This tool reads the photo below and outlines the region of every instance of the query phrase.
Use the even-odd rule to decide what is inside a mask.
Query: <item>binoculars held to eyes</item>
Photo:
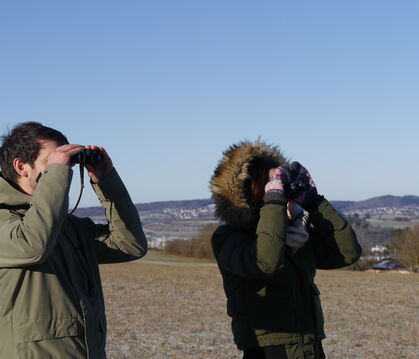
[[[94,165],[100,163],[102,163],[104,159],[103,154],[98,150],[94,150],[84,149],[83,151],[76,154],[71,157],[70,162],[72,164],[87,164]]]
[[[286,172],[289,182],[285,184],[284,188],[286,193],[288,193],[290,198],[295,198],[301,193],[308,189],[310,185],[304,175],[305,169],[299,162],[293,162],[288,166],[283,166],[282,169]]]

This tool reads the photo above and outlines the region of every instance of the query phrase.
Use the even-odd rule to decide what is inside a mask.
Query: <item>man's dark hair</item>
[[[61,145],[68,144],[68,140],[61,132],[36,122],[27,122],[18,124],[6,135],[1,137],[0,158],[0,167],[2,172],[2,176],[9,181],[16,182],[18,175],[13,166],[13,161],[17,158],[26,163],[33,166],[41,148],[41,144],[40,141],[45,140],[55,141],[59,146]]]

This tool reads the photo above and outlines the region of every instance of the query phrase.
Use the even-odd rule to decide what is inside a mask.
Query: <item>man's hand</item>
[[[107,176],[113,169],[113,165],[112,161],[107,153],[103,147],[95,146],[85,146],[86,149],[91,150],[96,150],[101,152],[103,157],[103,162],[94,165],[86,164],[84,166],[87,170],[88,175],[93,183],[97,184]]]
[[[70,160],[72,156],[78,153],[83,151],[85,147],[80,145],[74,144],[67,144],[58,147],[48,155],[47,165],[56,163],[63,164],[70,166]]]

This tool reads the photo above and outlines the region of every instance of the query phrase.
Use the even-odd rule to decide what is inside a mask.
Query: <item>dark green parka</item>
[[[314,282],[316,268],[331,269],[343,267],[354,263],[360,256],[361,250],[354,233],[347,221],[333,208],[327,200],[323,200],[310,214],[311,227],[309,240],[294,254],[285,243],[287,224],[287,215],[286,204],[279,202],[267,203],[259,211],[250,209],[247,201],[249,180],[248,166],[254,161],[265,162],[268,168],[283,165],[286,161],[276,148],[260,143],[245,142],[229,149],[217,168],[211,181],[211,186],[216,206],[216,215],[227,223],[218,228],[213,235],[212,241],[213,249],[223,280],[227,301],[227,313],[232,319],[232,330],[238,349],[244,349],[285,344],[308,343],[325,338],[322,312],[318,290]]]
[[[68,215],[68,192],[70,187],[72,172],[67,165],[53,164],[48,166],[40,179],[33,196],[22,193],[0,177],[0,359],[105,359],[106,326],[104,302],[98,264],[129,261],[142,257],[147,252],[147,244],[136,209],[116,171],[112,171],[103,181],[93,187],[107,213],[108,224],[94,224],[91,220]]]

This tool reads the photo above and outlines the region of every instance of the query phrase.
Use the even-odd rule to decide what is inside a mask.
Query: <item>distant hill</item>
[[[409,196],[398,196],[386,195],[368,199],[363,201],[332,201],[333,205],[338,209],[343,212],[348,211],[352,211],[370,209],[383,208],[387,207],[391,208],[414,207],[419,207],[419,196],[407,195]]]
[[[145,203],[138,203],[134,205],[140,213],[145,212],[162,211],[166,209],[180,209],[191,210],[207,206],[213,204],[213,201],[210,199],[200,199],[196,200],[189,200],[169,201],[165,201]],[[82,217],[96,217],[104,215],[104,211],[103,207],[97,206],[91,207],[80,208],[75,211],[75,215]]]
[[[407,195],[409,196],[399,196],[385,195],[361,201],[330,201],[336,209],[344,213],[349,211],[352,212],[359,210],[364,210],[382,208],[396,208],[411,207],[419,209],[419,196]],[[165,201],[146,203],[139,203],[135,205],[139,212],[147,212],[160,211],[174,209],[193,210],[211,205],[213,203],[212,199],[198,199],[196,200]],[[82,217],[96,217],[105,215],[102,207],[85,207],[76,210],[75,214]]]
[[[213,204],[213,201],[210,199],[197,199],[199,200],[194,200],[172,201],[156,202],[141,204],[136,204],[136,207],[139,212],[144,211],[153,211],[165,209],[169,209],[180,208],[190,210],[198,208],[207,206]]]

